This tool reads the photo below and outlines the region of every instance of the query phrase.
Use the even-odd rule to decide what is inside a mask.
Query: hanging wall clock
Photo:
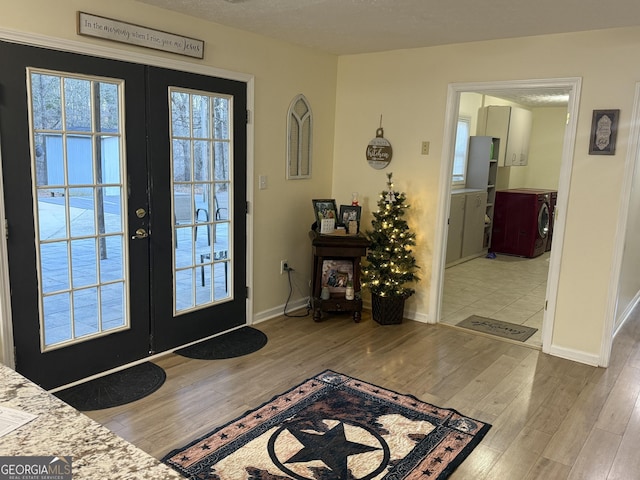
[[[392,156],[392,148],[390,142],[384,138],[383,134],[384,134],[382,126],[376,130],[376,137],[370,141],[366,149],[366,157],[370,166],[376,169],[384,169],[390,163]]]

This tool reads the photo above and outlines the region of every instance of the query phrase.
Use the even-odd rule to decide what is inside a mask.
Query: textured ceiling
[[[366,53],[467,42],[640,25],[640,0],[378,0],[137,0],[145,3],[302,46],[337,55]],[[500,92],[492,92],[491,95],[532,107],[566,105],[566,92],[511,90]]]
[[[567,106],[569,97],[569,89],[565,90],[557,88],[547,87],[536,89],[523,89],[511,88],[503,90],[489,91],[483,91],[484,94],[516,103],[524,106],[533,107],[552,107]]]
[[[353,54],[476,41],[640,25],[640,1],[636,0],[388,0],[138,0],[142,2],[251,32],[335,54]]]

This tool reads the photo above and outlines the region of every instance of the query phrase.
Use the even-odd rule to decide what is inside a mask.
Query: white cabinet
[[[527,165],[528,159],[529,142],[532,124],[532,115],[530,111],[522,108],[505,106],[488,106],[479,108],[477,134],[482,135],[501,138],[501,151],[498,158],[498,166],[518,166]]]
[[[484,249],[489,249],[491,241],[492,224],[494,213],[498,159],[500,152],[500,139],[488,136],[470,136],[467,169],[467,187],[486,190],[486,201],[483,219],[484,224],[482,244]]]
[[[479,190],[466,189],[452,192],[449,220],[446,258],[445,263],[449,265],[459,260],[481,255],[483,252],[484,220],[487,194],[486,190]]]

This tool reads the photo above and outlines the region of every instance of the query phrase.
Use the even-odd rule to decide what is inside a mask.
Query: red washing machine
[[[516,190],[521,191],[531,191],[537,193],[549,193],[549,198],[548,202],[550,219],[549,222],[549,232],[547,238],[547,242],[546,251],[551,251],[553,231],[555,220],[555,210],[557,202],[557,196],[558,192],[556,190],[538,189],[521,188]]]
[[[547,250],[551,221],[550,204],[553,191],[540,189],[510,189],[496,192],[491,247],[492,252],[532,258],[540,255]]]

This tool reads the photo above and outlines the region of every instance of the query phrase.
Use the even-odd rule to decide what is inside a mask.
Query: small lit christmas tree
[[[365,232],[371,244],[366,257],[367,264],[362,267],[362,285],[370,290],[374,296],[385,297],[401,297],[406,298],[416,292],[408,284],[419,280],[415,272],[418,267],[412,252],[411,247],[415,245],[415,234],[410,232],[408,224],[403,218],[405,211],[410,206],[405,203],[406,198],[404,193],[393,190],[392,173],[388,173],[387,189],[381,192],[377,212],[373,213],[374,218],[371,223],[374,230]]]

